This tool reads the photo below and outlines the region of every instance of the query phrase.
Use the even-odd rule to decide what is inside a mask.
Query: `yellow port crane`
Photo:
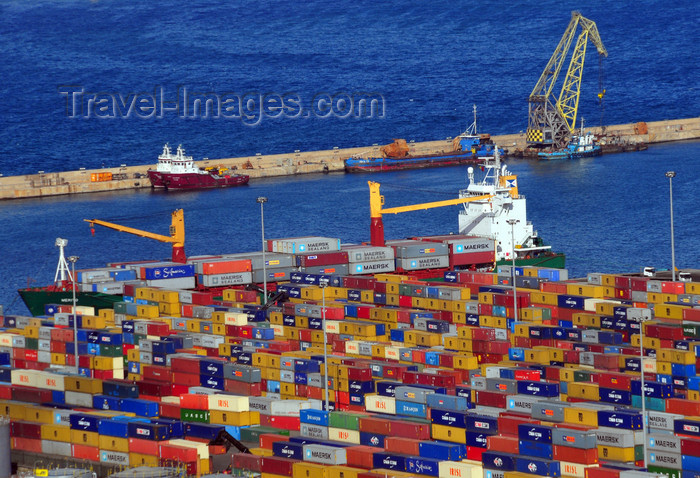
[[[566,30],[528,99],[529,105],[527,136],[528,144],[536,146],[552,146],[559,149],[566,145],[575,128],[580,92],[581,82],[587,44],[589,39],[595,45],[600,58],[607,57],[607,51],[602,42],[595,22],[584,17],[579,12],[574,11],[570,22]],[[553,103],[552,92],[578,27],[581,26],[581,31],[577,39],[562,87],[557,100]],[[605,92],[601,84],[599,89],[598,97],[601,102]]]
[[[380,183],[368,181],[370,192],[370,214],[371,218],[370,231],[370,243],[374,246],[385,246],[385,241],[382,214],[396,214],[406,212],[416,211],[461,204],[493,197],[491,194],[475,196],[425,203],[389,208],[383,208],[384,202],[384,197],[380,192]]]
[[[170,236],[162,235],[136,229],[97,219],[84,219],[84,221],[89,223],[93,234],[95,224],[119,231],[124,232],[138,236],[156,240],[161,242],[172,243],[172,262],[186,263],[186,257],[184,247],[185,237],[184,214],[183,209],[178,209],[172,213],[170,231]]]

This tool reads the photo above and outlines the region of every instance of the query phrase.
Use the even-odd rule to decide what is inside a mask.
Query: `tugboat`
[[[602,154],[602,149],[595,136],[590,132],[584,133],[583,122],[582,117],[580,132],[578,135],[574,135],[569,143],[564,149],[555,151],[546,151],[538,153],[538,159],[546,160],[569,159],[574,159],[598,156]]]
[[[247,184],[250,176],[230,173],[226,168],[220,167],[199,168],[194,163],[192,156],[186,156],[183,148],[180,144],[175,155],[171,153],[170,147],[167,143],[158,159],[156,170],[151,169],[147,171],[152,188],[177,189],[199,189],[238,186]]]

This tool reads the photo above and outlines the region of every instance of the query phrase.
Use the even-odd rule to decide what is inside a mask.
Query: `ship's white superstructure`
[[[499,155],[497,150],[495,156],[486,158],[479,168],[483,172],[477,180],[474,168],[468,167],[468,188],[460,191],[460,199],[472,196],[491,195],[487,198],[465,203],[459,214],[459,234],[481,236],[493,239],[496,244],[496,261],[512,259],[513,249],[518,259],[550,249],[550,246],[543,246],[532,224],[527,220],[526,207],[526,198],[518,194],[517,176],[508,171],[505,164],[501,164]],[[510,220],[516,221],[511,225]]]

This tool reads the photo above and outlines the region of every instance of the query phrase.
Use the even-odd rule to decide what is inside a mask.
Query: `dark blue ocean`
[[[396,137],[419,141],[455,136],[471,122],[471,104],[478,104],[480,131],[501,134],[525,130],[527,123],[527,98],[576,9],[596,22],[608,54],[601,72],[593,46],[589,44],[579,108],[588,125],[700,117],[699,12],[692,2],[671,1],[609,2],[351,2],[189,2],[41,1],[0,2],[0,99],[0,174],[7,175],[153,163],[165,142],[182,143],[196,159],[360,146],[387,142]],[[43,284],[52,281],[57,260],[56,236],[69,239],[68,253],[81,256],[77,267],[96,267],[110,261],[168,258],[168,245],[98,228],[93,238],[82,218],[99,218],[166,234],[171,210],[185,208],[188,254],[222,253],[260,249],[260,209],[254,198],[264,194],[267,238],[323,234],[355,242],[369,239],[368,177],[333,174],[253,181],[246,188],[184,193],[117,193],[0,203],[0,303],[16,313],[25,312],[14,291],[28,283]],[[700,142],[652,146],[648,151],[569,162],[510,162],[509,167],[520,175],[520,191],[528,197],[529,217],[546,241],[567,254],[571,273],[635,271],[646,265],[670,268],[669,183],[663,172],[673,168],[676,262],[679,267],[700,267],[697,251]],[[464,168],[371,175],[381,183],[389,206],[451,198],[466,183]],[[385,218],[387,237],[444,233],[457,230],[456,207]],[[596,97],[601,77],[607,92],[602,111]]]

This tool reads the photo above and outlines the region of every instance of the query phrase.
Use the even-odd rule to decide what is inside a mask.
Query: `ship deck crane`
[[[382,214],[396,214],[401,213],[455,205],[492,198],[494,195],[488,194],[440,201],[388,208],[383,208],[384,202],[384,197],[380,192],[380,183],[368,181],[370,192],[370,213],[371,217],[370,232],[370,241],[372,246],[385,246],[385,241]]]
[[[602,42],[595,22],[584,17],[579,12],[574,11],[570,22],[566,30],[528,99],[529,107],[527,135],[527,143],[534,146],[552,146],[556,148],[564,147],[575,128],[580,94],[581,83],[587,43],[589,39],[595,45],[600,58],[607,57],[607,51]],[[572,54],[562,88],[557,99],[553,100],[552,93],[576,32],[580,24],[581,30]],[[605,91],[600,84],[598,98],[601,104]]]
[[[172,262],[186,263],[186,257],[184,247],[185,238],[184,213],[182,209],[178,209],[172,213],[170,232],[170,236],[161,235],[97,219],[84,219],[84,221],[90,223],[91,230],[94,234],[94,226],[95,224],[119,231],[124,232],[138,236],[172,244]]]

